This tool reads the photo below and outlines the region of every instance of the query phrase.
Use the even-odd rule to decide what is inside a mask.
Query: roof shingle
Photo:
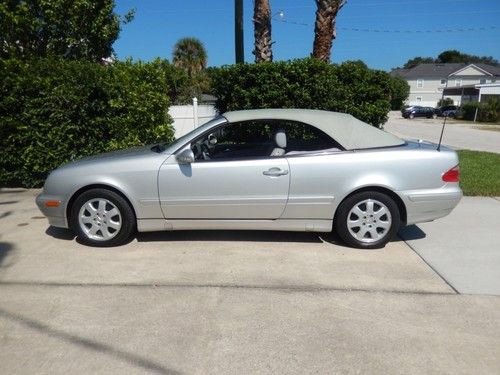
[[[495,76],[500,76],[500,68],[491,65],[479,63],[470,64],[462,63],[430,63],[425,64],[420,64],[410,69],[403,69],[397,68],[391,71],[391,74],[395,76],[399,76],[406,79],[425,78],[443,78],[447,77],[451,74],[470,65],[474,65],[490,73]]]

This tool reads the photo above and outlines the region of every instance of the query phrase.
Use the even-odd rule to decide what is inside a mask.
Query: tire
[[[373,191],[365,191],[353,195],[345,199],[338,208],[334,223],[334,228],[342,240],[348,245],[356,248],[371,249],[384,247],[394,236],[398,230],[401,222],[399,208],[392,198],[382,193]]]
[[[415,115],[412,113],[410,113],[408,117],[410,119],[414,119]]]
[[[76,232],[79,240],[86,245],[101,247],[107,247],[118,246],[127,243],[135,233],[136,229],[136,218],[133,210],[127,201],[120,195],[112,191],[105,189],[98,188],[86,191],[77,197],[72,206],[71,211],[70,221],[72,229]]]

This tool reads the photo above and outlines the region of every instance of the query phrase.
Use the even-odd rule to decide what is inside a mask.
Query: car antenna
[[[447,117],[448,117],[446,113],[444,116],[443,126],[442,127],[440,136],[439,141],[437,148],[437,151],[440,151],[441,145],[442,140],[446,123]]]

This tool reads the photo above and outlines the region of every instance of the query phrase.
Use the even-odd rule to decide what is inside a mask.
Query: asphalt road
[[[461,285],[431,262],[422,251],[417,253],[403,241],[397,240],[380,250],[366,251],[342,247],[334,237],[305,233],[253,232],[187,232],[146,234],[126,246],[109,249],[96,249],[80,245],[69,232],[49,228],[34,205],[35,191],[0,190],[0,355],[0,373],[17,374],[115,373],[204,374],[260,373],[265,374],[288,373],[455,373],[500,373],[500,296],[460,294]],[[408,242],[417,250],[419,241],[431,241],[435,236],[430,226],[408,233]]]
[[[477,125],[450,123],[445,128],[442,143],[456,149],[465,149],[500,153],[500,131],[484,130],[477,129]],[[438,144],[443,122],[443,118],[431,119],[422,118],[408,119],[404,119],[399,111],[392,111],[389,115],[389,120],[384,126],[385,130],[405,139],[420,139]]]

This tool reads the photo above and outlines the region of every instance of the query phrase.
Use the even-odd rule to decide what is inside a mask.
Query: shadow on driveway
[[[403,241],[408,241],[422,239],[426,237],[426,234],[416,225],[409,225],[399,230],[398,235],[399,239]]]
[[[335,232],[327,233],[303,232],[236,230],[189,230],[187,231],[165,231],[137,233],[136,238],[138,242],[171,242],[194,241],[206,241],[259,242],[320,243],[326,242],[340,246],[346,246]],[[405,241],[425,238],[426,234],[416,225],[411,225],[401,229],[391,241]],[[74,240],[76,236],[72,230],[50,226],[45,233],[50,236],[56,239],[68,241]],[[80,242],[77,237],[77,242]]]
[[[28,191],[28,189],[19,188],[21,189],[10,188],[12,189],[3,190],[5,189],[0,189],[0,194],[9,194],[20,193]]]
[[[0,219],[2,219],[12,214],[14,212],[12,211],[8,211],[0,213]]]
[[[0,205],[5,205],[18,203],[20,201],[2,201],[1,203],[0,201]]]
[[[180,373],[174,370],[167,368],[162,365],[133,353],[130,353],[96,341],[88,339],[51,327],[48,325],[26,317],[21,315],[12,313],[0,308],[0,317],[22,325],[30,329],[54,338],[61,340],[67,343],[83,347],[83,348],[114,357],[119,360],[130,363],[132,365],[154,373],[163,374],[175,375]]]
[[[15,262],[14,263],[14,258],[12,257],[12,253],[14,249],[14,245],[8,242],[1,242],[0,240],[0,269],[2,268],[6,268],[12,266]]]
[[[52,237],[57,239],[70,241],[73,240],[76,236],[72,230],[68,229],[49,226],[49,228],[44,232],[48,235]]]
[[[319,243],[323,242],[318,233],[296,232],[260,231],[238,231],[216,230],[206,230],[196,231],[169,231],[137,233],[137,238],[138,242],[146,242],[163,241],[167,242],[176,241],[215,241],[260,242],[292,242]]]

